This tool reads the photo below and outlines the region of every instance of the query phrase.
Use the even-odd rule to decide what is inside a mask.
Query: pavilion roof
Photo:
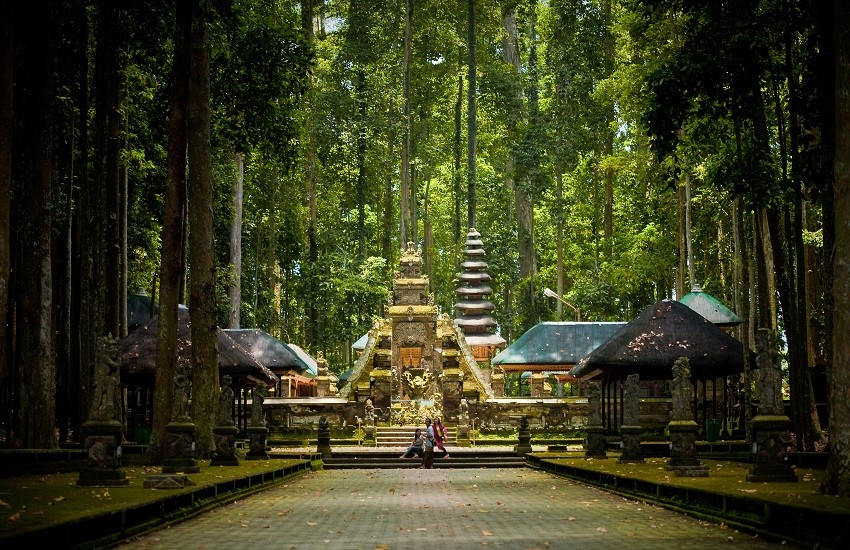
[[[155,316],[121,340],[122,376],[139,377],[152,380],[156,370],[156,348],[157,330],[159,317]],[[247,378],[257,383],[269,385],[276,384],[280,380],[272,371],[261,364],[221,329],[217,327],[218,365],[220,374]],[[181,358],[191,361],[191,323],[188,308],[181,304],[178,308],[178,353]]]
[[[235,341],[261,364],[275,371],[284,370],[292,370],[303,373],[310,373],[310,368],[303,358],[294,352],[287,344],[261,329],[224,329],[225,333]]]
[[[310,375],[315,376],[318,374],[318,370],[317,363],[316,359],[299,346],[293,343],[288,343],[287,345],[307,366]]]
[[[672,378],[672,365],[681,356],[689,357],[693,378],[703,380],[740,373],[744,370],[744,351],[743,344],[687,306],[677,301],[661,300],[642,312],[598,347],[580,360],[570,372],[579,379],[599,378],[603,373],[623,376],[637,372],[642,380],[667,380]]]
[[[733,327],[742,323],[742,319],[710,294],[704,291],[696,284],[690,292],[681,297],[679,301],[692,309],[707,319],[714,324],[721,327]]]
[[[492,367],[497,365],[509,370],[567,370],[584,356],[594,350],[625,324],[621,322],[544,322],[536,325],[524,333],[514,342],[494,357],[491,362]]]

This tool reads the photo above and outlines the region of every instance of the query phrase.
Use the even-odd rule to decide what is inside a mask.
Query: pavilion
[[[569,372],[580,359],[598,347],[626,323],[620,322],[544,322],[535,325],[492,359],[491,364],[493,369],[499,368],[508,375],[527,373],[554,377],[558,382],[557,395],[562,396],[564,383],[571,383],[576,380]]]
[[[279,379],[274,389],[275,395],[279,397],[292,397],[311,396],[315,395],[316,385],[314,378],[316,374],[315,365],[312,369],[302,355],[294,351],[291,344],[287,344],[261,329],[242,329],[224,329],[224,332],[255,358],[259,363],[272,371]]]
[[[127,394],[129,402],[125,404],[127,417],[128,435],[135,434],[138,427],[149,427],[152,420],[152,397],[155,383],[158,316],[154,316],[121,340],[121,383]],[[231,376],[235,395],[237,396],[235,418],[237,426],[243,433],[247,425],[247,419],[249,388],[258,385],[267,387],[276,385],[280,380],[271,370],[261,364],[219,327],[217,331],[219,374]],[[191,324],[188,307],[181,304],[178,308],[178,352],[181,359],[191,361]]]
[[[744,372],[744,360],[752,360],[751,353],[745,356],[743,344],[691,308],[677,301],[661,300],[645,310],[615,333],[604,343],[580,360],[570,373],[580,380],[600,380],[602,385],[603,407],[603,425],[613,432],[618,428],[618,418],[622,418],[620,391],[627,375],[637,373],[642,381],[663,381],[672,379],[672,366],[677,358],[689,357],[694,391],[694,420],[705,428],[709,413],[717,420],[717,380]],[[723,383],[723,416],[730,417],[728,385]],[[710,403],[707,389],[709,383],[712,387]],[[697,394],[701,382],[702,395]]]

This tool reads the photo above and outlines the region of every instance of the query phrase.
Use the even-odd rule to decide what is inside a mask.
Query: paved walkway
[[[122,548],[170,548],[183,550],[224,548],[333,549],[397,549],[420,548],[462,550],[481,547],[507,549],[579,548],[583,550],[617,548],[629,550],[668,548],[706,549],[723,548],[777,548],[781,546],[718,525],[699,521],[655,506],[629,500],[543,472],[529,469],[434,469],[328,470],[311,472],[269,490],[209,512],[191,520],[131,541]]]

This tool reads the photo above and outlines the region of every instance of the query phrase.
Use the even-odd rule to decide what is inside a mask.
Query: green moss
[[[643,464],[617,463],[618,454],[609,452],[607,459],[586,459],[581,452],[561,453],[534,453],[534,456],[569,465],[573,467],[612,474],[628,479],[635,479],[674,487],[695,488],[716,493],[764,501],[805,507],[817,511],[850,513],[850,499],[824,495],[820,493],[820,486],[825,477],[825,472],[820,470],[795,468],[799,482],[782,482],[750,483],[745,480],[751,466],[746,463],[711,460],[701,460],[710,470],[709,477],[676,477],[674,473],[666,469],[667,458],[647,458]]]
[[[188,476],[196,485],[181,489],[163,490],[142,487],[147,475],[161,473],[161,467],[125,467],[126,476],[130,483],[125,487],[80,487],[75,484],[79,477],[78,473],[25,476],[0,479],[0,537],[27,532],[90,516],[124,509],[153,502],[165,496],[191,492],[201,487],[274,471],[303,461],[287,459],[272,459],[260,461],[244,461],[237,466],[209,467],[209,461],[199,461],[201,472]]]

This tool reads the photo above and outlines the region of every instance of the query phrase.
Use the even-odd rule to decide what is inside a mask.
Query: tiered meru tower
[[[489,314],[496,308],[488,298],[493,292],[488,283],[491,279],[486,271],[488,266],[485,260],[486,255],[480,233],[475,228],[469,228],[467,235],[465,254],[467,259],[462,263],[463,272],[458,275],[461,285],[456,291],[458,299],[455,308],[456,323],[463,332],[465,339],[475,358],[481,364],[489,365],[489,359],[506,346],[506,340],[494,332],[498,322]]]

